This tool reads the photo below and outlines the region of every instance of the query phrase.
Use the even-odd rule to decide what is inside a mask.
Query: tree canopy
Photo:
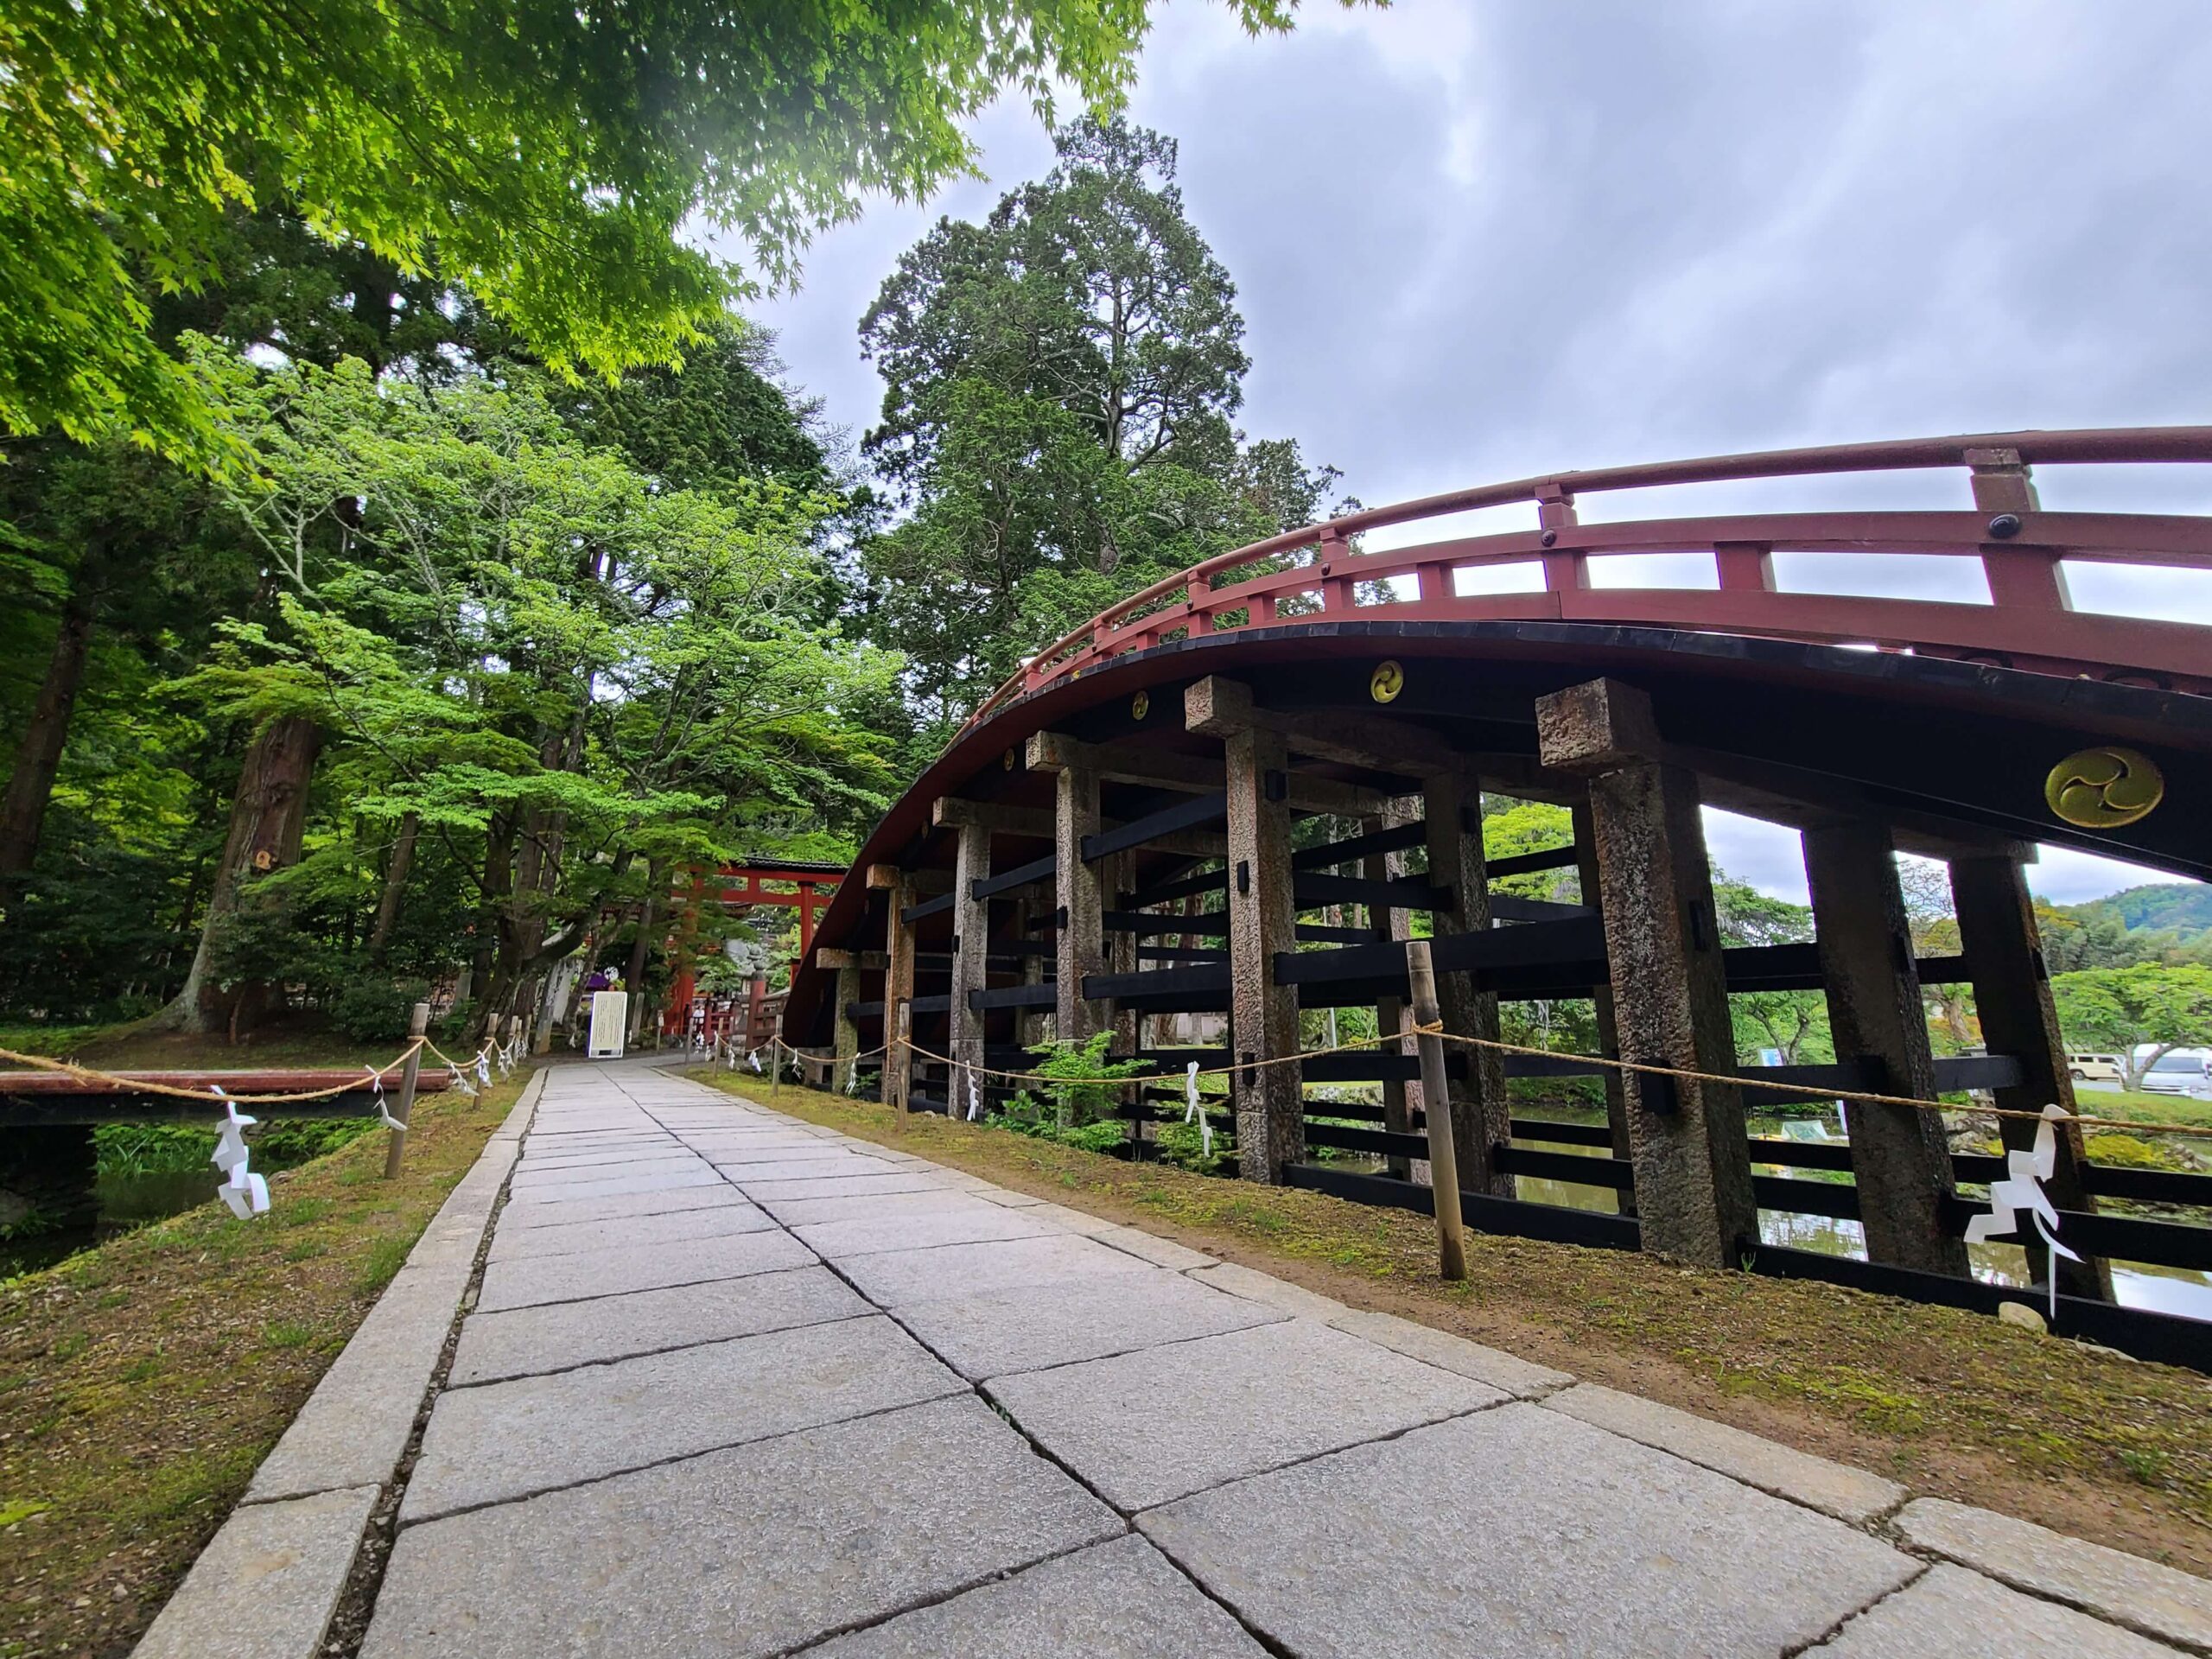
[[[1047,109],[1056,83],[1105,103],[1125,92],[1151,7],[1141,0],[782,0],[772,6],[475,5],[345,0],[293,10],[173,0],[121,8],[24,0],[0,20],[0,425],[22,435],[54,429],[82,442],[132,434],[170,453],[206,458],[216,435],[210,412],[153,328],[159,296],[200,293],[239,273],[240,215],[280,213],[302,232],[397,270],[457,282],[558,372],[676,362],[733,300],[791,276],[809,232],[852,213],[868,192],[910,197],[973,165],[973,145],[959,124],[1010,86]],[[1234,0],[1248,29],[1287,27],[1282,0]],[[693,226],[728,239],[743,257],[722,257],[686,238]]]
[[[861,323],[861,343],[887,383],[881,422],[863,445],[900,517],[863,550],[876,636],[908,656],[913,689],[942,723],[954,722],[1027,654],[1123,594],[1199,559],[1325,515],[1338,474],[1307,466],[1293,441],[1249,442],[1233,425],[1249,362],[1232,280],[1187,217],[1176,179],[1175,142],[1118,118],[1084,118],[1055,134],[1058,163],[1046,178],[1008,194],[981,225],[944,220],[905,256]]]

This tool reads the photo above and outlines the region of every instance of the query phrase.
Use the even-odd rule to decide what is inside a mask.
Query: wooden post
[[[1594,831],[1586,799],[1570,807],[1580,902],[1602,918],[1601,883],[1597,867]],[[1614,1156],[1625,1161],[1632,1160],[1627,1090],[1623,1072],[1609,1067],[1602,1073],[1605,1107]],[[1608,1060],[1620,1058],[1617,1018],[1611,981],[1592,988],[1599,1055]],[[1636,1214],[1633,1192],[1624,1191],[1616,1194],[1620,1214]]]
[[[1889,830],[1878,823],[1847,823],[1808,830],[1802,838],[1824,986],[1837,1056],[1869,1055],[1879,1064],[1875,1092],[1934,1099],[1935,1078],[1921,988]],[[1955,1191],[1948,1147],[1940,1112],[1853,1102],[1847,1113],[1850,1152],[1870,1260],[1963,1278],[1969,1273],[1966,1243],[1947,1224],[1946,1200]]]
[[[1954,904],[1986,1046],[1990,1053],[2011,1055],[2021,1069],[2019,1084],[1993,1090],[1998,1107],[2031,1113],[2054,1103],[2072,1114],[2076,1103],[2023,867],[2010,856],[1991,855],[1952,860],[1950,865]],[[2082,1135],[2077,1124],[2057,1125],[2056,1169],[2044,1187],[2057,1208],[2093,1213],[2096,1204],[2082,1187]],[[2066,1294],[2113,1300],[2109,1263],[2084,1251],[2084,1262],[2058,1261],[2058,1287]],[[2007,1151],[2031,1149],[2037,1127],[2031,1119],[2000,1118],[1999,1135]],[[2023,1228],[2031,1274],[2044,1276],[2047,1254],[2028,1228]]]
[[[1386,1077],[1381,1083],[1384,1129],[1389,1133],[1408,1134],[1412,1131],[1412,1104],[1405,1079]],[[1369,931],[1377,943],[1404,943],[1409,937],[1409,915],[1404,910],[1378,906],[1369,907]],[[1376,998],[1377,1034],[1385,1038],[1405,1030],[1405,1003],[1401,998],[1387,995]],[[1363,859],[1362,876],[1370,880],[1390,880],[1402,874],[1402,861],[1399,855],[1376,854]],[[1360,819],[1362,834],[1372,834],[1395,826],[1400,821],[1389,814]],[[1393,1154],[1388,1160],[1389,1173],[1395,1179],[1411,1179],[1413,1160]],[[1398,1058],[1407,1052],[1403,1038],[1396,1042],[1378,1043],[1376,1053]]]
[[[409,1034],[414,1044],[404,1060],[397,1108],[391,1113],[401,1127],[390,1131],[383,1179],[396,1179],[400,1170],[416,1089],[423,1049],[422,1040],[426,1035],[430,1007],[427,1001],[415,1003],[410,1012]]]
[[[1545,766],[1587,774],[1602,910],[1622,1058],[1630,1062],[1731,1076],[1736,1066],[1723,957],[1694,774],[1659,760],[1663,750],[1648,698],[1619,682],[1602,678],[1546,696],[1536,702],[1540,755]],[[1743,1245],[1758,1236],[1741,1090],[1735,1084],[1637,1076],[1630,1123],[1638,1211],[1645,1250],[1713,1267],[1734,1266]]]
[[[894,1111],[894,1126],[902,1128],[909,1110],[912,1065],[909,1044],[912,1018],[911,1001],[903,999],[898,1003],[894,1036],[886,1054],[885,1093]]]
[[[1437,1228],[1440,1278],[1448,1281],[1464,1281],[1467,1275],[1452,1111],[1430,1108],[1426,1114],[1433,1208]],[[1429,941],[1412,939],[1406,946],[1411,1003],[1416,1025],[1433,1027],[1442,1020]],[[1417,1037],[1424,1099],[1440,1102],[1447,1096],[1442,1038],[1431,1031]]]
[[[951,917],[954,934],[949,1007],[949,1054],[954,1063],[948,1071],[947,1096],[949,1121],[965,1116],[969,1084],[983,1062],[984,1015],[969,1006],[969,994],[985,988],[989,925],[988,899],[973,897],[974,884],[988,880],[991,835],[982,823],[970,820],[958,828]]]
[[[1434,934],[1440,936],[1484,931],[1491,926],[1486,866],[1479,823],[1480,785],[1465,774],[1449,773],[1424,778],[1423,788],[1429,884],[1450,893],[1450,908],[1432,912]],[[1503,1052],[1494,1048],[1464,1046],[1464,1078],[1447,1084],[1461,1185],[1467,1190],[1504,1198],[1515,1197],[1514,1178],[1497,1168],[1495,1149],[1510,1142],[1510,1109]],[[1494,1043],[1501,1036],[1497,995],[1475,990],[1467,975],[1448,973],[1438,977],[1439,1004],[1446,1033]],[[1431,1095],[1424,1078],[1424,1105],[1432,1117],[1445,1097]]]

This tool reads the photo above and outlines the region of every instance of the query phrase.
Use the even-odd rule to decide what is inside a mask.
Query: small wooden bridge
[[[1111,1029],[1115,1055],[1233,1068],[1241,1175],[1423,1209],[1429,1189],[1407,1177],[1427,1152],[1414,1057],[1399,1045],[1300,1061],[1301,1008],[1372,1007],[1386,1032],[1404,1031],[1410,917],[1429,918],[1445,1033],[1458,1048],[1447,1090],[1465,1212],[1471,1226],[1826,1278],[1981,1307],[2006,1294],[1967,1274],[1961,1185],[1999,1173],[1995,1159],[1950,1157],[1937,1114],[1910,1104],[1854,1104],[1847,1147],[1749,1139],[1745,1084],[1783,1084],[1805,1101],[1855,1091],[1910,1102],[1971,1089],[1994,1099],[2007,1147],[2027,1147],[2044,1103],[2075,1104],[2022,868],[2049,842],[2200,880],[2212,877],[2212,626],[2079,609],[2069,592],[2118,569],[2212,571],[2212,518],[2043,509],[2035,467],[2212,461],[2212,429],[1983,435],[1733,457],[1529,479],[1357,514],[1223,555],[1130,597],[1040,652],[998,691],[878,826],[793,978],[784,1038],[843,1061],[893,1046],[882,1086],[901,1107],[940,1109],[1028,1065],[1027,1044]],[[2110,1261],[2212,1269],[2212,1229],[2101,1211],[2101,1197],[2212,1206],[2212,1179],[2098,1166],[2066,1129],[2049,1189],[2082,1263],[2060,1263],[2060,1328],[2161,1357],[2212,1351],[2202,1325],[2113,1306]],[[1583,523],[1577,505],[1607,492],[1907,469],[1955,471],[1962,505],[1955,512],[1820,512]],[[1698,810],[1709,803],[1803,833],[1816,942],[1732,949],[1719,936]],[[1727,1013],[1730,994],[1778,988],[1825,992],[1839,1064],[1742,1073]],[[1494,1047],[1502,1000],[1593,999],[1602,1040],[1589,1056],[1511,1057]],[[1963,950],[1915,960],[1891,855],[1901,849],[1948,863]],[[1507,1078],[1578,1070],[1605,1077],[1609,1122],[1595,1132],[1513,1116]],[[1478,818],[1485,793],[1567,807],[1573,837],[1542,852],[1486,861]],[[1869,1262],[1760,1244],[1760,1210],[1850,1218],[1864,1227]],[[1930,1053],[1921,988],[1942,982],[1972,987],[1987,1052],[1939,1060]],[[1534,511],[1534,528],[1368,552],[1363,537],[1516,502]],[[1379,1082],[1384,1099],[1371,1129],[1308,1123],[1305,1084]],[[1560,1210],[1517,1197],[1522,1177],[1581,1182],[1617,1194],[1619,1214]],[[1694,555],[1701,573],[1684,586],[1623,585],[1622,555]],[[1493,890],[1504,875],[1573,868],[1582,902],[1566,906]],[[1226,1015],[1226,1040],[1194,1049],[1162,1044],[1159,1020]],[[1318,1146],[1353,1147],[1394,1160],[1389,1175],[1351,1175],[1307,1158]],[[1906,555],[1963,598],[1884,597]],[[1697,1075],[1624,1077],[1611,1060]]]

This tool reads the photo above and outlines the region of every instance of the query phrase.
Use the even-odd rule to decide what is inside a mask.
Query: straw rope
[[[67,1075],[80,1081],[108,1086],[120,1092],[152,1094],[207,1103],[215,1086],[197,1090],[143,1078],[134,1078],[69,1062],[0,1048],[0,1058],[40,1070]],[[243,1094],[224,1091],[222,1096],[244,1105],[294,1103],[325,1099],[368,1086],[365,1074],[318,1090],[274,1094]],[[373,1071],[379,1082],[428,1042],[418,1037],[393,1060]]]

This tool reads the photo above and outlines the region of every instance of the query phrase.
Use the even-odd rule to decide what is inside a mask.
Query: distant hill
[[[2061,907],[2063,912],[2088,923],[2101,917],[2114,917],[2130,931],[2173,931],[2184,943],[2212,929],[2212,883],[2147,884],[2084,904]]]

